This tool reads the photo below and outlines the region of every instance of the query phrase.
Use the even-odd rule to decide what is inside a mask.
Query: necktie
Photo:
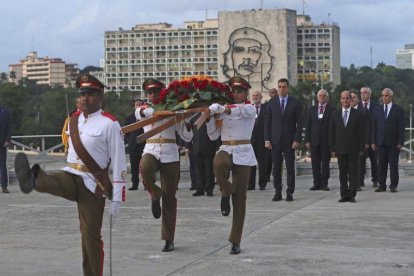
[[[387,116],[388,110],[388,105],[385,105],[384,113],[384,117],[386,120]]]
[[[343,116],[342,120],[343,119],[344,126],[346,127],[347,123],[348,114],[348,110],[345,110]]]
[[[281,110],[282,116],[284,113],[284,111],[285,99],[282,99],[280,108]]]
[[[259,112],[259,107],[261,106],[256,106],[256,114],[260,113]]]
[[[368,101],[367,103],[365,100],[364,105],[363,107],[367,109],[368,107]]]
[[[319,114],[323,114],[324,112],[324,105],[320,105],[319,112]]]

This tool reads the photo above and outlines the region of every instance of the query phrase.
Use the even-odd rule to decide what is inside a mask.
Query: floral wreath
[[[223,104],[228,103],[233,103],[234,99],[233,94],[227,84],[219,82],[208,76],[194,76],[190,77],[187,77],[180,80],[174,81],[160,91],[160,96],[158,101],[154,102],[154,110],[175,110],[198,107],[207,106],[215,102]]]

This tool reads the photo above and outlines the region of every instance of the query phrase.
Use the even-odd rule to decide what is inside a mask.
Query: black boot
[[[160,199],[156,199],[158,200],[152,200],[152,208],[151,206],[152,213],[154,218],[159,219],[161,215],[161,212]]]
[[[228,216],[230,213],[230,196],[222,196],[221,201],[221,212],[223,216]]]
[[[241,252],[240,245],[241,244],[236,243],[232,243],[232,247],[230,251],[230,254],[235,255],[239,254]]]
[[[174,250],[174,242],[172,241],[166,241],[164,247],[162,248],[162,252],[169,252]]]
[[[35,188],[36,184],[36,176],[38,169],[38,165],[35,165],[31,170],[27,156],[23,153],[18,153],[15,158],[15,172],[18,179],[20,188],[22,192],[27,194],[29,193]]]

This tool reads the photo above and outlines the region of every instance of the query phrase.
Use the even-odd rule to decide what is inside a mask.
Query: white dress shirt
[[[81,142],[91,156],[102,169],[106,168],[111,163],[113,174],[113,194],[112,201],[125,201],[125,186],[127,173],[124,140],[123,134],[121,134],[121,126],[110,114],[109,116],[101,110],[91,114],[86,119],[82,112],[79,116],[78,127]],[[87,188],[93,193],[95,193],[96,187],[96,182],[92,173],[82,172],[70,167],[64,167],[63,170],[82,177]],[[67,162],[84,165],[76,153],[71,140],[69,137],[69,147],[68,151]],[[70,128],[67,134],[70,135]]]
[[[222,120],[222,127],[216,127],[215,120],[210,120],[207,124],[207,131],[211,140],[217,140],[221,134],[221,140],[224,141],[250,140],[255,122],[256,109],[253,105],[241,103],[243,104],[238,104],[230,105],[231,110],[231,114],[221,113],[217,120]],[[252,146],[249,142],[248,144],[234,145],[223,145],[218,149],[225,151],[233,156],[233,163],[238,165],[255,166],[257,162]]]

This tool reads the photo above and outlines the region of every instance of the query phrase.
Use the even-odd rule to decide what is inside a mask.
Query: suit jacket
[[[305,128],[305,143],[311,143],[311,146],[325,145],[329,146],[329,124],[332,113],[335,109],[330,103],[326,104],[324,113],[322,119],[319,118],[319,104],[310,107],[308,111],[306,123]]]
[[[374,111],[372,125],[371,140],[371,144],[391,146],[404,145],[404,134],[405,130],[404,115],[403,109],[398,105],[393,102],[392,106],[386,119],[384,115],[384,105],[379,105]]]
[[[209,156],[213,157],[215,155],[217,146],[216,145],[215,141],[211,141],[208,135],[207,131],[207,127],[205,123],[204,123],[194,134],[192,141],[192,153],[195,155]]]
[[[260,105],[260,109],[259,113],[256,118],[252,133],[251,142],[252,144],[256,144],[260,145],[261,143],[264,147],[264,140],[265,142],[264,136],[264,132],[265,118],[267,103],[265,103]]]
[[[372,123],[374,111],[379,105],[378,103],[374,101],[370,101],[369,109],[367,110],[363,108],[363,104],[361,100],[358,104],[358,110],[362,110],[364,117],[365,115],[365,119],[366,125],[365,124],[366,132],[366,144],[371,144],[372,128]]]
[[[11,134],[10,115],[9,110],[5,108],[0,106],[0,145],[2,148],[6,140],[7,141],[11,142]]]
[[[341,109],[335,110],[331,118],[329,126],[329,144],[331,152],[334,152],[338,154],[356,154],[363,151],[365,146],[364,139],[363,121],[361,112],[353,108],[350,109],[348,120],[346,127],[344,125],[342,117],[342,107]]]
[[[131,152],[140,149],[144,150],[143,149],[145,145],[145,141],[144,143],[137,143],[136,139],[137,137],[138,136],[144,133],[143,127],[139,129],[134,131],[126,134],[125,137],[125,143],[129,144],[128,145],[128,151]],[[125,121],[125,125],[128,125],[136,122],[135,112],[134,112],[128,116]]]
[[[300,102],[289,94],[283,115],[280,109],[280,104],[279,97],[276,97],[270,100],[267,105],[265,119],[265,128],[264,132],[265,136],[265,141],[271,141],[272,144],[280,144],[278,143],[290,144],[294,141],[299,142],[301,141],[302,127],[302,106]]]

